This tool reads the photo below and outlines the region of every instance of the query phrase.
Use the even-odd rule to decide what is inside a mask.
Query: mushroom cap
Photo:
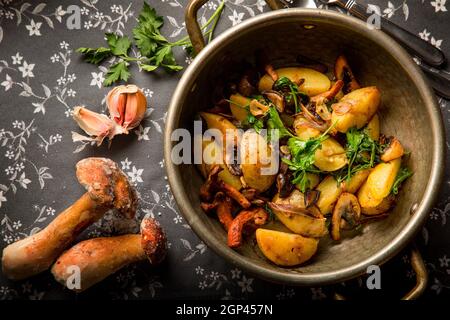
[[[123,173],[115,162],[106,158],[101,158],[91,157],[79,161],[76,165],[76,175],[78,180],[86,189],[92,199],[102,205],[117,209],[122,214],[129,219],[135,216],[137,205],[137,197],[135,189],[130,183],[126,175]]]
[[[159,264],[165,258],[167,251],[167,241],[165,233],[159,223],[154,219],[147,215],[142,219],[141,226],[141,244],[143,249],[151,263],[152,264]]]

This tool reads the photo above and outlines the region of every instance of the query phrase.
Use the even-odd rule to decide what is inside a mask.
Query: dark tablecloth
[[[162,130],[169,100],[181,74],[158,76],[139,71],[136,66],[132,67],[132,82],[143,88],[153,112],[140,127],[128,136],[116,138],[109,150],[106,145],[99,148],[85,144],[71,142],[71,131],[81,132],[70,117],[70,110],[77,105],[86,105],[97,111],[105,110],[103,99],[108,90],[101,85],[107,69],[84,63],[74,50],[81,46],[95,47],[102,43],[106,31],[130,35],[143,1],[100,0],[26,1],[0,0],[0,247],[40,230],[54,218],[56,214],[78,198],[84,192],[74,176],[74,164],[80,159],[90,156],[107,156],[117,161],[137,187],[142,199],[138,218],[130,223],[109,214],[84,234],[84,238],[137,231],[139,218],[148,213],[158,218],[167,231],[170,247],[167,261],[159,268],[151,268],[145,263],[126,268],[84,293],[76,295],[56,283],[48,272],[28,280],[15,283],[0,276],[0,299],[75,299],[98,298],[133,299],[166,298],[309,299],[328,299],[337,291],[351,297],[377,296],[398,298],[414,285],[414,277],[406,251],[382,267],[382,290],[370,293],[365,287],[365,279],[358,279],[343,284],[318,288],[298,288],[273,284],[254,278],[226,262],[205,246],[191,230],[178,211],[165,176],[162,148]],[[447,170],[445,181],[439,193],[439,199],[418,241],[430,274],[430,281],[424,299],[448,297],[450,292],[450,223],[446,223],[450,215],[450,175]],[[440,48],[450,57],[450,4],[443,0],[391,0],[371,0],[366,2],[379,6],[385,16]],[[164,34],[172,40],[185,36],[183,17],[186,0],[151,0],[150,4],[165,18]],[[228,0],[220,21],[217,33],[268,9],[263,0]],[[81,14],[81,28],[70,30],[67,26],[67,7],[77,5]],[[450,102],[438,98],[447,131],[450,126]],[[217,8],[219,0],[211,0],[199,12],[203,21]],[[183,65],[191,62],[180,49],[175,55]]]

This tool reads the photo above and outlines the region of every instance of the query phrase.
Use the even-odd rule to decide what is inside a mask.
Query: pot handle
[[[186,8],[185,15],[186,29],[194,49],[197,54],[205,47],[205,43],[203,35],[199,23],[198,25],[197,16],[198,10],[209,0],[190,0]],[[265,0],[269,7],[273,10],[286,8],[288,7],[279,0]]]
[[[413,269],[416,274],[416,283],[414,287],[406,294],[400,300],[414,300],[418,298],[422,295],[426,288],[428,281],[428,273],[425,266],[423,259],[420,252],[415,244],[412,244],[410,259],[411,264]],[[334,298],[336,300],[346,300],[346,296],[345,298],[342,294],[335,293]]]

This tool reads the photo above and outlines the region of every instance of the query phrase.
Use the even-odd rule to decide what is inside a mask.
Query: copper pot
[[[364,274],[368,266],[382,264],[391,258],[412,241],[416,233],[421,230],[437,196],[444,171],[445,139],[442,118],[433,92],[419,69],[404,49],[388,36],[377,30],[369,30],[365,23],[352,17],[324,10],[300,9],[277,10],[254,17],[226,31],[205,47],[196,20],[196,10],[207,0],[192,0],[187,9],[187,27],[195,48],[201,51],[183,75],[173,95],[168,112],[165,130],[164,147],[167,174],[173,194],[184,217],[195,232],[208,246],[225,259],[252,274],[270,281],[292,285],[318,286],[344,281]],[[344,52],[351,63],[359,81],[365,85],[377,85],[382,93],[382,106],[380,110],[382,132],[397,136],[412,154],[408,165],[415,173],[404,186],[398,198],[398,202],[388,218],[365,226],[361,235],[346,239],[336,245],[324,238],[316,255],[308,264],[293,268],[277,267],[260,256],[251,239],[239,251],[227,248],[225,231],[217,220],[208,216],[201,210],[198,193],[203,180],[194,165],[174,165],[170,157],[173,142],[170,137],[173,130],[180,128],[191,130],[195,113],[210,106],[210,96],[218,79],[226,76],[235,61],[252,56],[257,49],[263,49],[272,61],[294,61],[298,54],[316,59],[329,65],[333,64],[338,54]],[[422,293],[426,284],[426,271],[419,253],[413,250],[412,262],[417,273],[418,285],[404,298],[414,298]]]

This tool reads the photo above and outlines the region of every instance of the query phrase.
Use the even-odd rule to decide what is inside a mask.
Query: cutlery
[[[446,61],[445,57],[441,51],[427,42],[380,16],[381,25],[381,29],[404,45],[408,49],[415,54],[418,64],[426,75],[429,82],[437,94],[445,98],[450,99],[450,73],[435,68],[441,66]],[[367,11],[367,6],[360,4],[353,0],[318,0],[322,3],[332,5],[338,5],[349,11],[360,19],[366,20],[370,15]],[[289,8],[289,3],[284,0],[267,0],[267,2],[272,9],[278,9]],[[314,0],[301,0],[297,3],[300,7],[309,8],[317,8],[316,4]]]
[[[380,16],[379,17],[381,22],[380,24],[381,30],[388,34],[400,42],[412,53],[418,57],[427,64],[434,67],[438,67],[444,64],[445,60],[446,60],[444,54],[438,49],[429,43],[420,38],[416,35],[406,30],[386,19]],[[362,20],[366,20],[375,13],[373,13],[368,10],[368,6],[359,3],[354,0],[319,0],[324,4],[337,5],[351,13]]]

